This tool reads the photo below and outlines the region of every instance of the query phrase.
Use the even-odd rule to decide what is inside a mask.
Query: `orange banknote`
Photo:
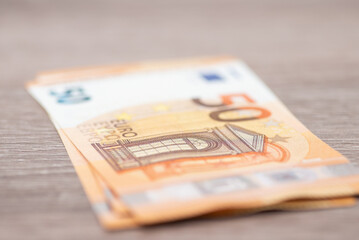
[[[357,194],[359,189],[358,171],[352,167],[347,159],[319,139],[300,123],[256,75],[242,62],[230,57],[215,57],[176,61],[139,63],[116,66],[90,68],[51,72],[38,75],[37,79],[27,85],[30,94],[44,107],[60,130],[86,162],[86,166],[91,168],[113,193],[116,212],[121,214],[123,209],[127,209],[136,224],[149,224],[191,217],[228,209],[244,209],[263,208],[293,199],[346,197]]]
[[[131,214],[122,202],[120,197],[114,195],[113,193],[106,183],[87,162],[76,148],[72,144],[62,131],[58,131],[60,136],[76,171],[82,183],[94,211],[103,227],[109,230],[114,230],[126,228],[138,227],[139,225],[131,215]],[[287,201],[265,207],[241,209],[241,208],[230,209],[223,211],[219,211],[204,215],[201,217],[209,218],[226,217],[235,215],[248,214],[262,211],[273,210],[293,210],[297,211],[302,210],[306,210],[323,209],[337,207],[349,207],[356,204],[356,199],[351,197],[344,198],[320,199],[304,199]],[[59,128],[55,121],[54,122],[55,126]],[[50,81],[51,79],[46,80]]]

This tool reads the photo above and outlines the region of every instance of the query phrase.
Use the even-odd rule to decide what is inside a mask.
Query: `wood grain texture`
[[[358,239],[359,207],[321,211],[293,213],[269,213],[237,218],[217,220],[194,220],[112,233],[104,232],[97,222],[59,137],[47,116],[38,104],[26,92],[22,84],[34,77],[38,71],[81,66],[119,63],[150,59],[160,59],[225,54],[233,55],[244,59],[283,101],[294,114],[319,137],[359,165],[359,67],[359,1],[343,1],[314,0],[290,1],[285,0],[213,1],[209,0],[97,1],[90,0],[32,1],[0,0],[0,217],[0,239],[201,239]]]

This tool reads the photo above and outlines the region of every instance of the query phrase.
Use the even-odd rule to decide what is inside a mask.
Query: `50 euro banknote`
[[[73,145],[131,212],[137,224],[146,224],[197,216],[213,211],[235,208],[258,208],[297,198],[315,198],[349,196],[358,193],[358,177],[356,169],[352,168],[347,159],[320,140],[300,123],[244,63],[228,57],[219,57],[179,61],[140,63],[127,65],[48,73],[39,75],[36,81],[28,84],[28,90],[58,124],[60,129]]]
[[[120,197],[113,194],[111,190],[103,179],[91,166],[60,129],[56,121],[52,121],[59,131],[59,134],[63,142],[76,170],[94,210],[99,220],[103,227],[110,230],[126,228],[140,226],[131,215],[131,214],[122,202]],[[329,208],[338,207],[344,207],[353,206],[356,202],[355,198],[349,197],[343,198],[306,199],[298,199],[282,202],[276,204],[254,208],[240,208],[228,209],[223,211],[219,211],[203,215],[204,218],[225,217],[241,214],[255,213],[255,212],[271,210],[308,210]],[[41,78],[35,80],[48,83],[49,84],[57,80],[51,76],[54,73],[41,74]],[[84,69],[71,71],[71,74],[80,74],[88,70]],[[60,73],[63,75],[66,73],[62,72]],[[70,71],[66,71],[67,75]]]

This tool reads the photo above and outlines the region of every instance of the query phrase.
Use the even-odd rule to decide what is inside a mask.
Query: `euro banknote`
[[[261,208],[296,198],[314,198],[350,196],[358,192],[358,175],[346,158],[317,138],[297,120],[258,77],[242,62],[229,57],[210,58],[178,61],[142,63],[40,74],[36,81],[28,84],[28,90],[58,124],[60,129],[89,164],[128,209],[137,224],[148,224],[202,215],[210,212],[236,208]]]
[[[106,183],[87,162],[82,156],[80,152],[74,147],[69,139],[59,130],[59,134],[64,144],[82,183],[93,208],[102,226],[107,229],[112,230],[139,226],[131,216],[131,214],[121,201],[119,196],[114,196],[113,192]],[[308,210],[328,208],[353,206],[356,202],[355,198],[346,197],[348,198],[320,199],[304,199],[288,201],[261,208],[245,209],[236,208],[223,211],[220,211],[202,216],[202,218],[225,217],[243,214],[247,214],[269,210]],[[48,84],[57,79],[51,77],[51,74],[46,73],[41,75],[41,77],[36,80],[44,82]],[[76,70],[78,74],[84,71],[84,69]],[[53,122],[56,128],[60,129],[54,120]],[[62,76],[65,72],[61,72]]]

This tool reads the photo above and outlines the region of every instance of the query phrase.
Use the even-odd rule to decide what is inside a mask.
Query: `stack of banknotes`
[[[120,229],[197,217],[216,217],[270,210],[302,210],[352,206],[356,202],[354,197],[359,191],[359,171],[342,155],[323,142],[298,121],[271,91],[243,62],[231,57],[211,57],[194,59],[145,62],[40,73],[35,79],[27,84],[28,91],[48,113],[62,140],[100,223],[107,229]]]

